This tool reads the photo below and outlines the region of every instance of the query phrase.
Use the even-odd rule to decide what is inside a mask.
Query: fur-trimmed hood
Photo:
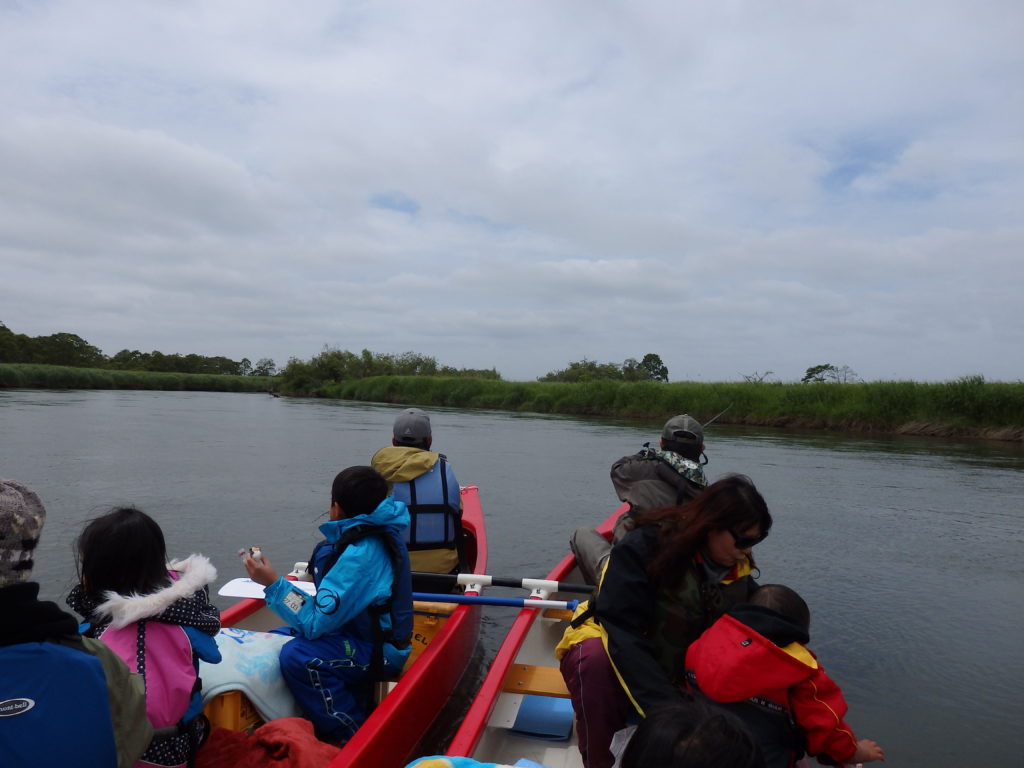
[[[178,576],[172,584],[154,593],[146,595],[131,594],[127,596],[111,591],[104,593],[104,601],[95,607],[93,615],[102,622],[109,619],[111,627],[122,628],[139,620],[160,618],[170,623],[191,624],[186,615],[161,617],[179,602],[192,602],[198,592],[202,593],[202,602],[207,602],[205,588],[217,578],[217,570],[206,556],[193,554],[186,558],[169,563],[167,570]]]

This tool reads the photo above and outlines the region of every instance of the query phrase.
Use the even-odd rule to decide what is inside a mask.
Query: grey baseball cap
[[[682,414],[673,417],[665,423],[662,434],[662,440],[674,442],[683,445],[693,446],[700,448],[704,442],[703,426],[697,420],[686,414]]]
[[[431,428],[429,416],[421,410],[416,408],[409,408],[404,410],[396,417],[393,428],[394,439],[400,443],[414,444],[421,442],[427,438],[431,437]]]

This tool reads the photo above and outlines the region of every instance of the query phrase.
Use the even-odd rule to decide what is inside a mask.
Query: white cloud
[[[418,3],[397,1],[353,4],[304,3],[302,11],[266,2],[145,4],[58,2],[0,8],[0,64],[13,75],[0,82],[0,266],[9,286],[0,319],[22,333],[75,332],[110,354],[124,347],[279,360],[313,355],[325,344],[384,352],[418,351],[455,365],[498,368],[507,378],[530,379],[583,357],[615,362],[657,351],[675,378],[732,379],[759,369],[793,380],[818,361],[848,364],[866,378],[1022,378],[1019,350],[1023,336],[1020,201],[1024,192],[1024,102],[1019,98],[1024,10],[1017,2],[771,3],[645,2],[607,8],[584,2]]]

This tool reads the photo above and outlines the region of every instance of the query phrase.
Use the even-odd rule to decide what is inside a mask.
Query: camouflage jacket
[[[618,498],[630,504],[632,510],[649,509],[680,504],[691,499],[708,485],[702,466],[674,452],[651,448],[648,443],[640,452],[622,457],[612,465],[610,475]]]

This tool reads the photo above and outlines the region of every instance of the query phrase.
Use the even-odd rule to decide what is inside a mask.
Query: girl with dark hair
[[[643,715],[661,706],[679,702],[683,683],[685,648],[733,604],[745,601],[756,586],[751,548],[767,536],[773,521],[763,498],[749,478],[733,474],[713,483],[686,505],[649,510],[637,515],[637,527],[613,548],[596,597],[581,607],[555,652],[575,708],[580,750],[586,768],[610,768],[613,760],[609,747],[613,734],[623,727],[632,709]]]
[[[161,729],[136,766],[186,766],[205,736],[197,661],[220,662],[220,653],[213,638],[220,628],[219,612],[209,601],[208,585],[216,578],[216,570],[206,557],[196,554],[168,565],[164,537],[159,525],[143,511],[125,506],[91,521],[80,534],[76,546],[79,581],[68,596],[67,604],[87,620],[85,634],[103,641],[145,682],[147,716],[155,729]]]

